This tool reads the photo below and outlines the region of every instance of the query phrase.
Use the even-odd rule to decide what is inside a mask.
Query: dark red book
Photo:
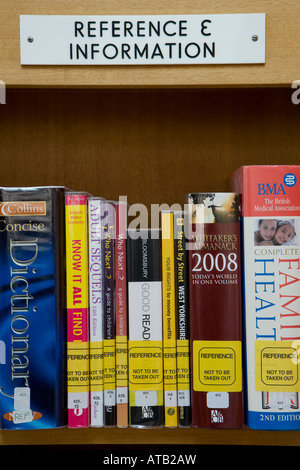
[[[196,193],[187,195],[188,210],[186,215],[187,219],[188,239],[187,249],[189,260],[189,287],[192,391],[192,423],[193,427],[225,428],[230,429],[243,427],[242,365],[241,288],[240,244],[240,204],[239,195],[234,193]]]

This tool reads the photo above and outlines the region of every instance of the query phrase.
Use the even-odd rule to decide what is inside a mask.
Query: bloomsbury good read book
[[[128,304],[129,326],[128,364],[129,388],[129,408],[130,426],[135,427],[161,427],[164,423],[163,372],[162,310],[162,285],[161,262],[161,237],[160,230],[142,230],[128,229]]]

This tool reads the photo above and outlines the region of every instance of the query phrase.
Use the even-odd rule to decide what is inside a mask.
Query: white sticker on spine
[[[155,391],[136,391],[135,394],[135,406],[156,406],[157,404],[157,392]]]
[[[229,407],[229,393],[227,392],[208,392],[207,395],[207,406],[208,408],[217,409],[225,409]]]

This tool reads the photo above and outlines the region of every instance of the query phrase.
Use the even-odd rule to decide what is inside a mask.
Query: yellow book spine
[[[66,291],[67,313],[67,379],[68,401],[68,427],[89,427],[89,350],[88,299],[88,245],[87,222],[87,195],[80,193],[71,193],[66,196],[65,215],[66,239]]]
[[[117,427],[128,427],[128,345],[127,336],[116,336],[116,378],[117,400]]]
[[[106,401],[104,402],[105,406],[104,411],[105,409],[104,426],[115,426],[115,398],[116,380],[115,371],[116,349],[116,342],[115,338],[111,339],[104,339],[104,392]]]
[[[174,248],[174,214],[169,211],[162,211],[161,216],[162,244],[162,283],[163,305],[163,338],[164,360],[164,395],[165,417],[165,427],[176,427],[178,423],[177,390],[177,343],[176,320],[175,285],[175,271]]]

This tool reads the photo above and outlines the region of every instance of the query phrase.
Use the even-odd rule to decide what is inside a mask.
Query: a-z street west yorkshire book
[[[300,269],[299,246],[300,196],[300,166],[282,165],[243,166],[232,175],[232,188],[241,193],[243,204],[242,209],[243,231],[244,271],[246,369],[247,424],[250,428],[272,430],[300,430],[300,410],[299,397],[300,387],[299,352],[300,330]]]
[[[187,215],[187,230],[189,261],[190,326],[192,377],[192,423],[193,427],[226,428],[241,428],[243,424],[242,365],[241,321],[242,317],[241,306],[240,221],[240,203],[238,194],[228,193],[192,193],[187,195],[186,200],[188,206]]]
[[[161,239],[160,230],[140,230],[128,229],[128,280],[129,352],[128,356],[129,398],[129,408],[130,426],[135,427],[161,427],[164,423],[163,370],[162,314],[162,285],[161,262]]]
[[[26,188],[0,188],[0,264],[1,268],[0,311],[0,401],[1,429],[35,429],[54,428],[66,425],[66,397],[64,383],[66,374],[65,361],[65,349],[66,334],[64,308],[64,187],[30,187]]]
[[[184,211],[174,211],[174,224],[175,280],[175,299],[176,311],[177,333],[177,369],[178,415],[178,427],[189,427],[191,423],[191,409],[190,386],[190,348],[189,341],[190,337],[189,318],[189,291],[188,289],[189,283],[188,262],[186,245]]]
[[[66,232],[66,299],[67,321],[67,375],[68,397],[68,427],[73,428],[89,427],[89,374],[90,370],[89,351],[89,318],[88,257],[88,195],[84,193],[68,192],[65,197],[66,202],[65,206],[66,212],[65,220]]]

